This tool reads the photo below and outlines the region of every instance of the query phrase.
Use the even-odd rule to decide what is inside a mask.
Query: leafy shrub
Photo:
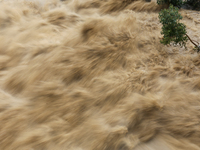
[[[196,10],[200,10],[200,0],[187,0],[183,3],[190,6],[191,6],[192,9]]]
[[[183,3],[183,0],[157,0],[158,5],[165,5],[169,6],[171,3],[174,7],[175,6],[179,8],[181,8],[181,7]]]
[[[179,14],[178,9],[177,7],[172,7],[174,6],[170,5],[169,9],[163,9],[159,14],[159,19],[163,26],[162,27],[161,35],[162,33],[164,36],[162,40],[161,41],[162,44],[166,45],[171,43],[172,41],[175,45],[179,44],[181,46],[185,46],[186,48],[186,43],[188,39],[187,35],[186,34],[186,26],[182,23],[178,22],[182,19],[182,16]]]

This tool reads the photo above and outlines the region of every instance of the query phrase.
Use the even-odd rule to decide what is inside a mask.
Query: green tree
[[[200,10],[200,0],[187,0],[183,3],[186,5],[190,5],[188,6],[192,8],[190,9],[199,10]]]
[[[173,45],[177,45],[184,46],[186,49],[186,43],[188,40],[188,39],[194,44],[198,51],[199,51],[199,46],[193,41],[191,39],[187,34],[186,27],[184,24],[179,22],[182,18],[183,17],[179,14],[178,9],[177,7],[173,7],[173,5],[169,5],[171,6],[167,9],[163,9],[159,14],[159,19],[163,26],[162,25],[162,29],[161,34],[164,35],[162,40],[160,42],[165,45],[167,45],[171,43],[175,44]]]
[[[183,0],[157,0],[158,5],[167,5],[169,8],[170,4],[179,8],[181,8],[182,4],[183,4]]]

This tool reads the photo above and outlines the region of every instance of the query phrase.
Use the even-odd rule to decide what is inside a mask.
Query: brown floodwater
[[[176,46],[165,46],[160,43],[161,35],[161,25],[158,18],[159,7],[155,1],[149,2],[137,0],[68,0],[64,1],[54,0],[39,1],[17,0],[0,0],[0,150],[200,150],[200,55],[193,50],[193,46],[188,40],[187,49]],[[191,38],[200,42],[200,18],[198,12],[189,10],[179,10],[183,17],[182,21],[187,27],[187,31]]]

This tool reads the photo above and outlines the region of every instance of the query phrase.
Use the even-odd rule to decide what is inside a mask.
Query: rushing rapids
[[[158,19],[158,13],[160,8],[155,1],[148,2],[140,0],[67,0],[63,1],[55,0],[46,1],[32,0],[0,0],[0,7],[0,139],[0,150],[7,150],[200,150],[200,55],[194,51],[191,43],[187,43],[188,49],[160,44],[161,34],[161,25]],[[199,41],[200,25],[200,18],[197,11],[179,10],[183,17],[182,23],[186,24],[188,33],[194,40]]]

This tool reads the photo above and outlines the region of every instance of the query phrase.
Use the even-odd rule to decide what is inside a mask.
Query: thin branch
[[[198,48],[200,47],[192,41],[190,37],[186,34],[186,35],[190,41],[192,43]]]
[[[198,42],[194,40],[192,41],[195,42],[199,45],[199,42]]]

